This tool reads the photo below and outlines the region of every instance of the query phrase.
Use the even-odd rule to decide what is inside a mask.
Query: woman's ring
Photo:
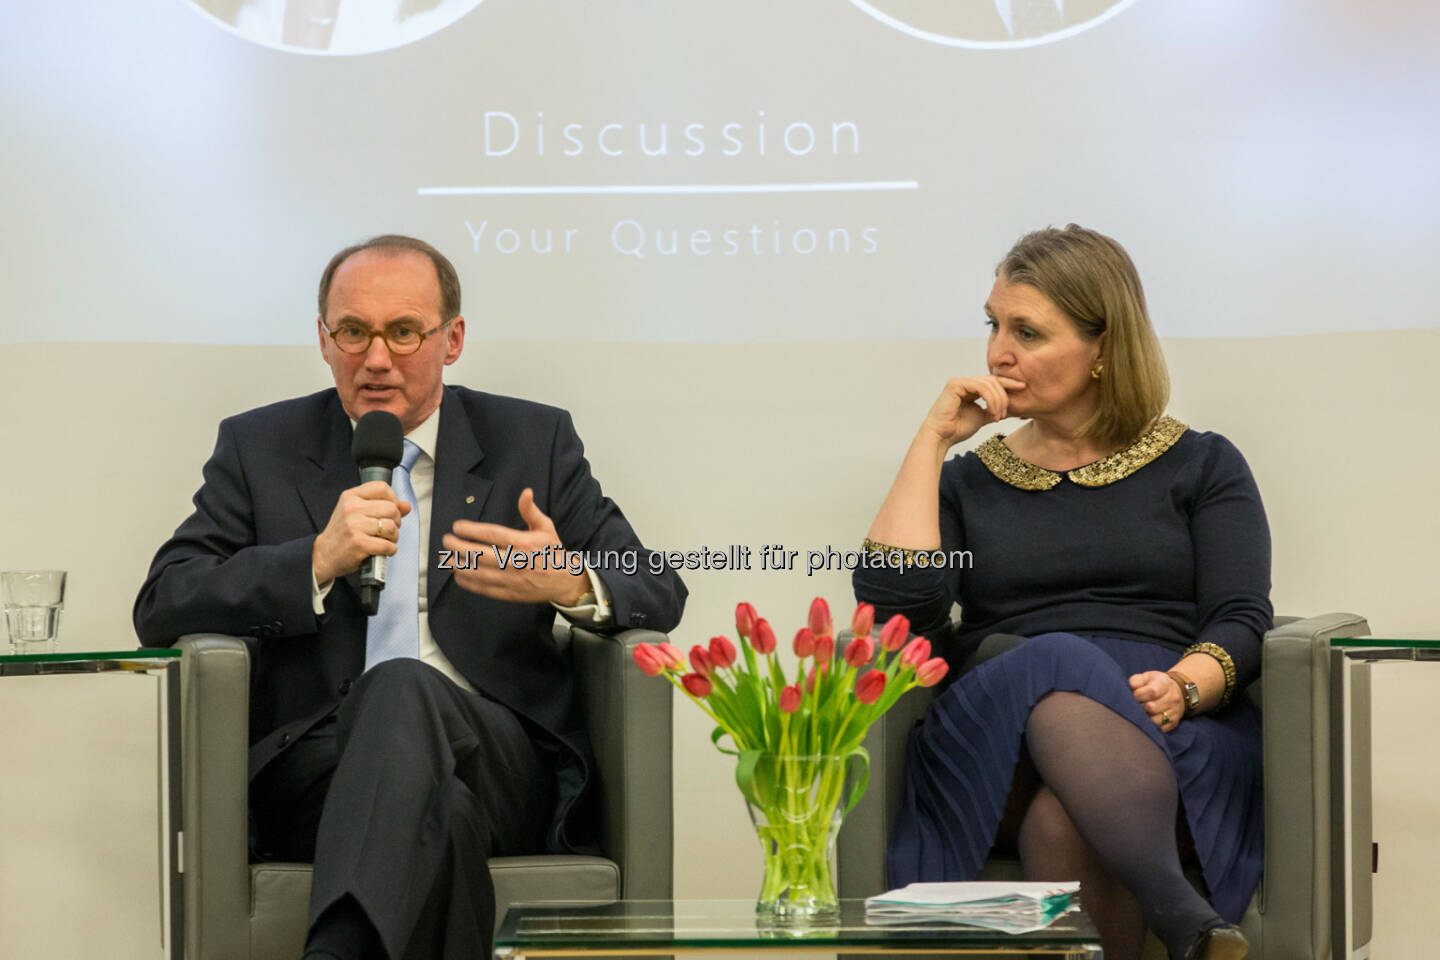
[[[1162,711],[1162,725],[1167,725],[1171,723],[1171,719],[1167,712]]]

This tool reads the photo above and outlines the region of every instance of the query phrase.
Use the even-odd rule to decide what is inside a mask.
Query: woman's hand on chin
[[[926,417],[923,428],[929,431],[947,448],[972,436],[984,425],[1004,419],[1008,416],[1009,399],[1007,390],[1022,389],[1025,383],[1008,377],[986,375],[978,377],[954,378],[948,381]]]

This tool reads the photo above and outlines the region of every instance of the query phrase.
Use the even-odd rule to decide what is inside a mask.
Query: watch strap
[[[1198,687],[1189,677],[1179,670],[1171,670],[1166,674],[1179,685],[1186,716],[1199,710],[1199,694]]]

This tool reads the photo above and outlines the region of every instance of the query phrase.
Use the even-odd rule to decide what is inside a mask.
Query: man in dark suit
[[[633,529],[591,476],[568,414],[554,408],[442,384],[442,370],[461,356],[465,329],[455,268],[428,243],[387,235],[339,252],[321,275],[317,336],[336,388],[225,419],[190,516],[158,552],[136,602],[133,619],[143,644],[169,646],[186,633],[217,632],[252,636],[250,799],[253,855],[260,859],[307,859],[315,863],[306,959],[488,956],[494,911],[488,856],[583,848],[590,753],[573,703],[571,674],[550,630],[556,613],[592,627],[673,629],[683,609],[686,589],[672,571],[653,572]],[[391,483],[361,482],[350,448],[353,421],[374,410],[388,410],[401,420],[407,454]],[[367,618],[360,604],[357,569],[374,554],[393,557],[379,614]],[[396,580],[409,556],[408,584]]]

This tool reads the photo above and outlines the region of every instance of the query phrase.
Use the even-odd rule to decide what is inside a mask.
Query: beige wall
[[[486,343],[474,338],[449,380],[565,406],[573,411],[596,474],[652,547],[781,543],[793,549],[851,547],[862,537],[915,427],[945,378],[982,369],[981,340],[746,346]],[[1171,411],[1189,424],[1226,433],[1247,454],[1265,499],[1275,544],[1273,601],[1281,613],[1352,610],[1368,616],[1376,634],[1440,636],[1440,612],[1433,600],[1440,515],[1431,501],[1440,476],[1434,417],[1440,409],[1440,330],[1259,339],[1177,340],[1166,344],[1176,388]],[[153,551],[185,515],[221,416],[328,385],[328,373],[313,348],[78,344],[5,346],[0,379],[0,505],[0,568],[64,567],[72,573],[61,643],[71,649],[133,647],[129,608]],[[676,704],[677,896],[748,896],[758,883],[758,862],[726,760],[711,750],[700,711]],[[850,605],[848,574],[807,575],[797,572],[688,574],[692,600],[675,640],[684,647],[730,628],[734,603],[750,599],[784,632],[799,625],[811,596],[824,594],[842,612]],[[77,709],[68,721],[80,726],[105,724],[104,714]]]

